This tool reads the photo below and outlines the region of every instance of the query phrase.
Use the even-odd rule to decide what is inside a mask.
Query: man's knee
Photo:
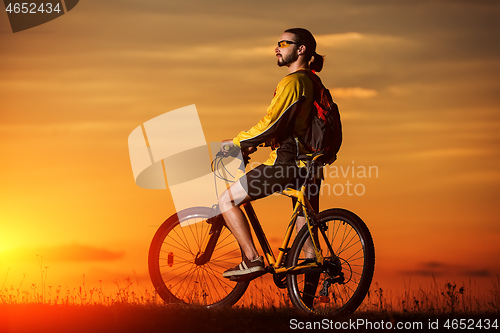
[[[234,206],[232,199],[229,193],[229,189],[227,189],[227,190],[223,192],[219,198],[219,204],[221,211],[225,211],[233,206]]]
[[[249,200],[248,194],[246,192],[239,183],[235,183],[224,192],[223,192],[219,199],[219,205],[222,212],[224,212],[233,207],[236,207]]]

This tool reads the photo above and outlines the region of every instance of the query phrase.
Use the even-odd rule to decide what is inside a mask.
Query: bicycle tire
[[[365,223],[355,214],[347,210],[335,208],[323,211],[316,216],[319,225],[324,224],[328,227],[324,234],[318,231],[318,238],[325,260],[336,264],[329,267],[334,269],[327,270],[325,265],[321,272],[308,272],[290,273],[287,277],[287,289],[293,305],[304,312],[335,316],[341,316],[351,314],[360,306],[368,291],[373,277],[375,261],[375,252],[372,237]],[[287,267],[293,267],[305,260],[304,245],[310,237],[306,224],[298,234],[292,246],[287,262]],[[320,297],[320,293],[326,283],[325,279],[341,276],[340,271],[344,276],[344,283],[333,282],[328,289],[327,299]],[[330,243],[339,260],[334,259],[326,245],[326,240]]]
[[[229,229],[223,226],[212,256],[208,262],[201,264],[194,263],[200,251],[209,238],[212,225],[206,222],[209,218],[214,216],[214,209],[206,207],[194,207],[182,211],[169,217],[159,228],[154,235],[149,251],[148,262],[150,278],[158,295],[167,303],[179,303],[202,306],[209,308],[232,306],[241,298],[248,286],[248,282],[233,282],[222,277],[222,272],[239,264],[242,260],[242,251]],[[193,223],[181,227],[180,222]]]

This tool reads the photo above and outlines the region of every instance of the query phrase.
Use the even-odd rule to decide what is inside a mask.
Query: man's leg
[[[245,190],[240,183],[240,181],[237,181],[230,186],[221,196],[219,200],[219,206],[226,223],[226,224],[233,234],[244,252],[247,259],[252,260],[256,259],[259,256],[254,244],[248,222],[239,205],[244,203],[250,201],[250,198]]]
[[[316,294],[321,276],[321,273],[313,272],[314,273],[305,274],[304,281],[303,297],[302,298],[303,302],[310,308],[313,308]],[[321,179],[316,179],[315,184],[311,184],[308,189],[308,197],[311,204],[314,210],[318,213],[319,209],[319,197],[320,191]],[[315,254],[314,249],[311,238],[308,238],[305,243],[303,247],[304,255],[305,259],[315,259]],[[297,219],[296,227],[297,225],[297,232],[306,224],[305,217],[299,216]],[[315,241],[320,241],[316,236]]]
[[[306,259],[310,259],[315,257],[314,247],[310,238],[309,237],[303,247],[304,255]],[[297,217],[296,226],[296,232],[298,233],[306,223],[305,217],[303,216],[299,216]]]

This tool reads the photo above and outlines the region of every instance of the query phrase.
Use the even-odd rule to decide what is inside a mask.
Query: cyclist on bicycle
[[[304,133],[308,125],[308,118],[313,104],[313,83],[303,71],[312,70],[319,73],[323,66],[323,56],[316,54],[316,42],[312,34],[307,29],[295,28],[284,31],[275,50],[278,67],[288,66],[289,74],[279,82],[267,113],[257,124],[247,131],[240,132],[234,139],[224,141],[221,151],[227,153],[238,146],[246,155],[254,152],[257,146],[264,144],[273,148],[267,161],[246,173],[242,178],[231,185],[220,197],[219,206],[227,225],[240,245],[246,257],[241,264],[224,272],[223,276],[228,278],[233,277],[257,276],[265,272],[263,257],[259,255],[254,244],[246,218],[239,206],[244,203],[268,196],[289,187],[299,189],[304,180],[306,171],[303,164],[296,160],[297,155],[306,153],[298,138]],[[319,190],[322,176],[318,176],[308,189],[308,198],[314,209],[319,211]],[[296,227],[301,228],[305,222],[304,217],[299,217]]]

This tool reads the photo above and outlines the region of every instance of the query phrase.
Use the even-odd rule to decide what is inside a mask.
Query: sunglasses
[[[286,40],[282,40],[278,42],[278,47],[281,48],[286,48],[293,44],[297,44],[297,43],[292,41]]]

